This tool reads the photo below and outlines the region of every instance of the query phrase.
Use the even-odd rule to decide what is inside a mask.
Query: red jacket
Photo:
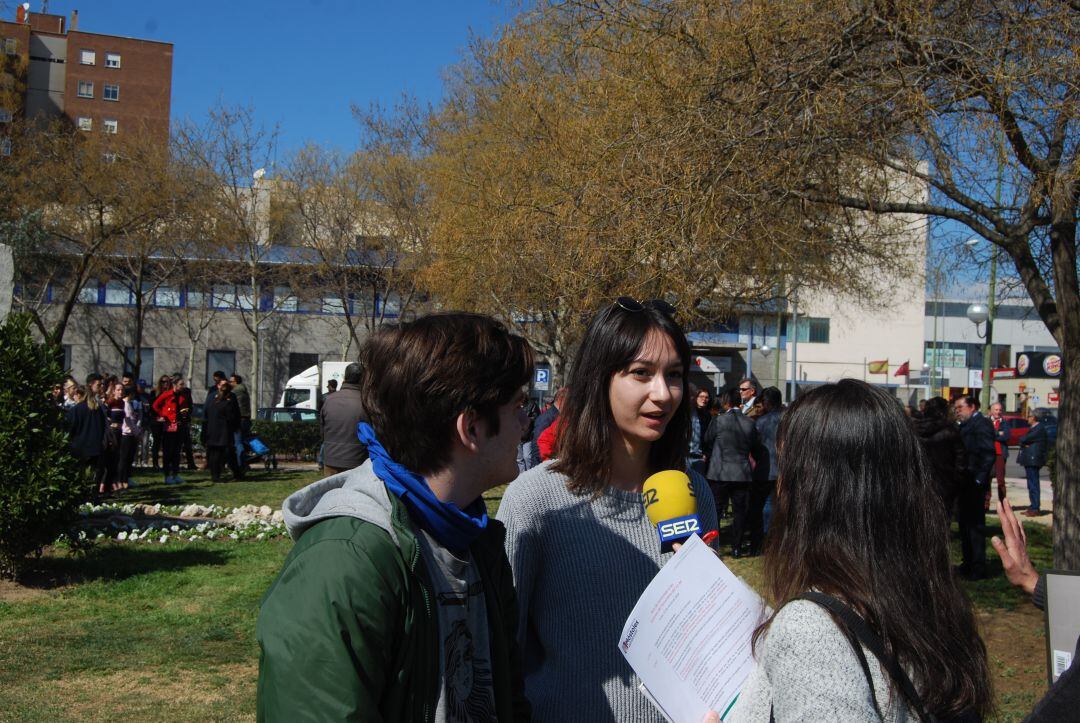
[[[555,447],[559,428],[561,420],[558,418],[545,429],[537,439],[537,447],[542,461],[546,461],[553,458],[557,452]]]
[[[158,396],[154,401],[152,405],[153,410],[170,425],[176,424],[179,420],[178,415],[178,399],[175,390],[169,389]]]

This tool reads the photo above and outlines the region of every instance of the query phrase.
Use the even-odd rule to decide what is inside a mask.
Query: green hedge
[[[71,456],[63,413],[48,399],[51,387],[62,380],[63,372],[55,350],[34,341],[27,315],[13,314],[0,328],[0,374],[4,380],[0,387],[0,577],[14,577],[25,567],[30,557],[61,536],[69,533],[71,522],[77,517],[79,505],[86,499],[90,482],[86,469]]]
[[[279,459],[292,459],[315,460],[322,442],[320,426],[318,422],[253,420],[252,432],[263,441]],[[204,419],[192,420],[191,432],[194,448],[201,453],[206,453],[200,441],[201,429]]]
[[[315,460],[322,443],[321,431],[319,422],[254,420],[253,425],[253,432],[280,458]]]

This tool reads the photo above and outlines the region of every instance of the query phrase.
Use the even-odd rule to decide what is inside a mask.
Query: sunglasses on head
[[[662,299],[655,299],[643,301],[636,300],[631,297],[621,296],[616,299],[615,305],[623,310],[636,313],[643,311],[648,308],[654,309],[667,316],[674,316],[676,310],[674,306]]]

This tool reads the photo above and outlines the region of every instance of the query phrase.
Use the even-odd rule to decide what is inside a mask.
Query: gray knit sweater
[[[726,720],[737,723],[768,723],[772,712],[777,723],[826,721],[844,723],[882,720],[875,711],[864,672],[850,643],[824,608],[811,601],[797,600],[784,606],[774,619],[765,637],[758,644],[757,663],[743,687],[735,707]],[[896,696],[890,697],[888,680],[875,656],[864,647],[864,654],[869,664],[876,697],[886,723],[902,723],[918,720]]]
[[[597,499],[573,496],[566,488],[566,476],[550,471],[550,461],[521,474],[507,489],[496,517],[505,524],[507,552],[513,571],[520,612],[519,637],[524,658],[527,696],[532,704],[534,721],[616,721],[620,723],[664,720],[636,687],[641,683],[617,648],[621,628],[637,600],[669,555],[661,555],[657,532],[648,520],[639,494],[610,489]],[[714,500],[703,477],[692,475],[700,520],[705,530],[717,529]]]

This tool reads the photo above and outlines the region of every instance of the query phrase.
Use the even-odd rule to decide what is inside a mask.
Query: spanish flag
[[[886,360],[872,361],[868,361],[868,372],[872,374],[888,374],[889,363],[887,359]]]

